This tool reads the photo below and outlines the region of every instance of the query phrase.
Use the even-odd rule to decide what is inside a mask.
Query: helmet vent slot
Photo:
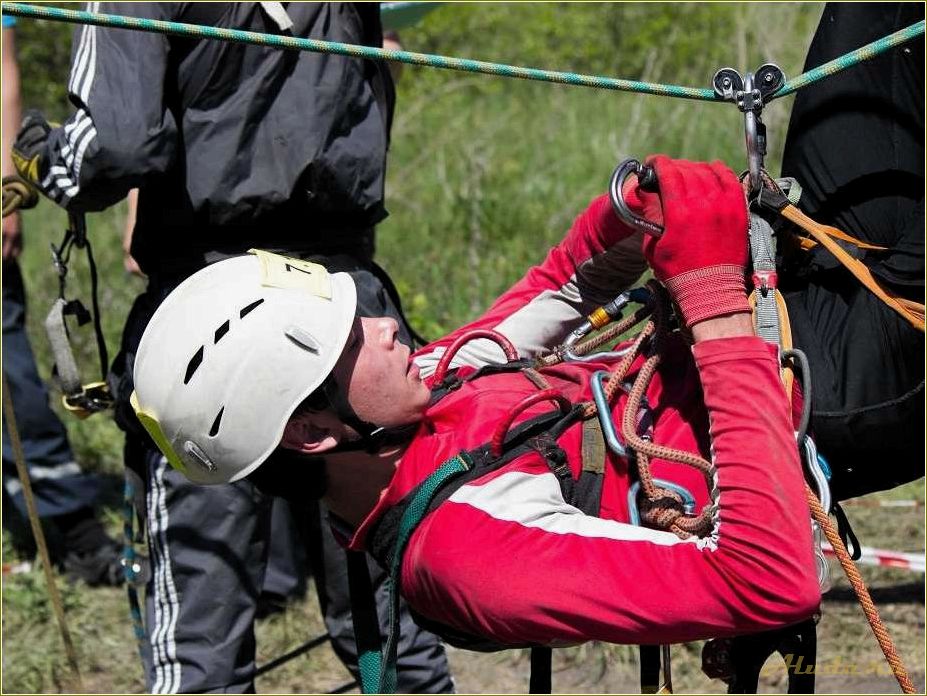
[[[204,347],[200,346],[198,350],[190,360],[187,367],[184,379],[184,384],[188,384],[194,374],[202,362],[204,354]]]
[[[209,437],[214,437],[218,434],[222,417],[224,412],[224,405],[218,412],[212,425],[209,432]]]
[[[229,331],[230,323],[227,319],[221,326],[216,329],[214,336],[214,344],[217,344],[222,337]]]
[[[284,331],[285,335],[300,346],[315,355],[319,355],[323,347],[319,343],[310,333],[295,325],[288,325]]]
[[[264,302],[263,298],[255,301],[241,309],[239,314],[240,318],[243,318],[252,311],[258,306]]]

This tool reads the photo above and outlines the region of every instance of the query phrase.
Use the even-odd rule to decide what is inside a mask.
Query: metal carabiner
[[[608,189],[611,202],[616,215],[631,227],[658,238],[662,236],[664,232],[663,226],[635,214],[628,206],[623,197],[623,186],[628,176],[635,174],[638,179],[638,186],[646,191],[657,191],[657,182],[655,170],[650,165],[645,165],[633,158],[628,158],[621,162],[614,171],[611,177]]]
[[[622,457],[627,457],[627,448],[619,441],[608,402],[604,392],[602,382],[610,378],[611,374],[603,369],[594,373],[590,379],[594,400],[597,410],[597,414],[606,443],[613,452]]]
[[[818,453],[814,442],[810,436],[806,436],[801,446],[804,452],[804,461],[808,472],[814,484],[815,491],[826,514],[830,513],[833,503],[827,474],[824,469],[826,462]],[[812,519],[811,523],[814,542],[815,560],[819,585],[822,592],[826,592],[830,587],[829,568],[824,553],[823,546],[824,538],[823,531],[816,521]]]
[[[563,352],[563,359],[567,362],[591,362],[624,357],[633,346],[629,345],[616,351],[606,351],[584,354],[575,353],[574,348],[578,342],[594,330],[600,329],[609,323],[620,318],[624,307],[631,302],[645,304],[652,301],[651,292],[644,287],[637,287],[620,294],[608,303],[593,311],[580,326],[573,330],[558,350]]]
[[[684,514],[692,516],[695,513],[696,503],[694,496],[684,487],[667,480],[657,478],[653,478],[654,485],[666,489],[675,493],[681,497],[683,506]],[[637,503],[637,497],[641,487],[640,481],[636,481],[631,486],[628,492],[628,508],[630,525],[641,526],[640,514]]]

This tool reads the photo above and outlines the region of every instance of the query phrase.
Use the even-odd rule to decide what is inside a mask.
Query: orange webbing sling
[[[779,191],[764,187],[760,195],[760,203],[774,210],[809,234],[814,240],[806,239],[801,240],[802,248],[809,249],[816,242],[826,249],[869,290],[921,332],[925,332],[925,305],[901,297],[880,285],[866,265],[846,252],[834,239],[840,239],[851,243],[860,248],[881,250],[885,248],[863,242],[835,228],[818,223],[808,217],[795,206]]]

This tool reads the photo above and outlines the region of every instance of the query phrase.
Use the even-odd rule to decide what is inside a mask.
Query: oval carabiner
[[[611,202],[615,213],[626,223],[630,226],[658,238],[662,236],[664,231],[663,226],[636,215],[628,206],[623,197],[623,185],[628,176],[634,173],[637,177],[640,188],[649,191],[655,191],[657,187],[656,171],[651,166],[642,164],[637,159],[629,158],[621,162],[612,174],[608,189]]]

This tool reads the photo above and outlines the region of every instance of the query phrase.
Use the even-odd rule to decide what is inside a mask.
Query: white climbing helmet
[[[321,265],[252,249],[250,254],[218,262],[194,274],[175,289],[158,308],[144,332],[135,358],[132,404],[140,420],[172,465],[194,482],[204,484],[227,483],[243,478],[262,464],[280,442],[286,424],[296,407],[326,380],[341,354],[355,318],[356,290],[352,278],[346,273],[329,274]]]

